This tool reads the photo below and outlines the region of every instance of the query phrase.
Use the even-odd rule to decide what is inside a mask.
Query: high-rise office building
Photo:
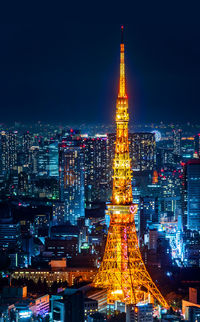
[[[48,175],[49,159],[49,149],[48,144],[42,144],[39,146],[38,163],[38,173],[36,173],[40,176],[46,176]]]
[[[1,134],[1,174],[5,174],[7,172],[8,168],[8,144],[7,133],[4,131],[2,131]]]
[[[133,133],[129,134],[130,142],[130,155],[132,160],[132,164],[133,170],[142,172],[143,171],[152,171],[154,168],[156,161],[156,146],[155,137],[154,133],[150,133],[142,132],[140,133]]]
[[[66,136],[59,145],[59,176],[60,198],[61,202],[64,202],[65,206],[65,220],[70,221],[72,225],[76,225],[79,217],[84,217],[84,164],[83,145],[79,134],[72,130],[70,134]]]
[[[38,166],[39,150],[39,146],[37,145],[33,145],[32,147],[31,145],[30,152],[30,167],[32,174],[36,175],[37,173],[38,175]]]
[[[157,153],[156,158],[157,168],[160,169],[166,166],[170,165],[170,167],[173,166],[175,167],[176,165],[176,157],[173,151],[173,149],[169,148],[157,148]]]
[[[85,198],[87,202],[102,201],[107,201],[108,197],[108,187],[107,164],[107,137],[97,137],[93,138],[88,138],[84,139],[84,146],[85,144],[84,152],[84,158],[85,180]]]
[[[59,176],[59,172],[58,151],[58,142],[50,142],[49,146],[48,147],[48,175],[51,177],[57,177]]]
[[[153,223],[158,223],[158,212],[159,214],[158,207],[158,198],[156,197],[141,197],[140,200],[140,236],[142,237],[144,234],[149,225]]]
[[[182,178],[182,170],[177,168],[178,169],[174,170],[174,167],[165,166],[165,167],[161,169],[159,177],[160,189],[161,193],[160,197],[161,203],[161,212],[164,213],[171,213],[172,216],[175,215],[176,210],[181,208],[181,200]]]
[[[195,142],[194,137],[183,137],[181,141],[181,158],[183,162],[186,162],[193,158],[195,153]]]
[[[13,131],[9,132],[2,131],[1,134],[1,170],[2,174],[5,174],[16,167],[17,163],[17,153],[18,135],[17,131]]]
[[[188,161],[185,165],[184,169],[183,186],[184,184],[183,192],[184,196],[183,205],[183,214],[184,216],[183,221],[184,225],[187,217],[187,228],[192,230],[196,230],[199,231],[200,229],[200,160],[198,159]]]
[[[109,133],[107,136],[107,166],[108,184],[110,189],[110,193],[111,193],[112,187],[112,182],[113,170],[112,168],[114,156],[115,151],[115,147],[116,133]]]
[[[27,131],[23,134],[22,141],[22,152],[27,153],[29,152],[32,142],[32,137],[29,131]]]
[[[195,152],[200,159],[200,133],[196,135],[195,138]]]
[[[17,154],[18,136],[18,132],[16,131],[12,132],[9,132],[8,135],[8,167],[9,169],[13,169],[17,164]]]
[[[179,129],[174,129],[173,132],[173,150],[174,154],[178,155],[179,157],[181,154],[181,139],[182,131]]]
[[[30,151],[31,145],[32,147],[33,140],[32,136],[29,131],[27,131],[23,134],[22,141],[22,149],[21,149],[24,156],[24,162],[27,166],[29,164],[30,160]]]
[[[18,194],[24,196],[28,193],[29,188],[28,179],[28,174],[24,172],[20,172],[19,174],[18,172]]]

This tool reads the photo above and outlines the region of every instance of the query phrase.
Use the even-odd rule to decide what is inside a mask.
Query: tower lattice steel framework
[[[113,162],[113,186],[111,202],[108,206],[108,210],[110,217],[110,223],[103,260],[94,281],[94,285],[97,287],[107,288],[107,295],[108,303],[112,303],[117,300],[127,304],[136,304],[140,302],[152,302],[155,298],[163,307],[168,308],[168,304],[152,280],[144,264],[139,248],[136,230],[135,227],[134,216],[137,210],[137,206],[132,203],[132,191],[131,180],[132,176],[131,165],[131,160],[129,154],[128,127],[129,116],[128,111],[128,100],[126,92],[124,52],[123,31],[123,25],[121,31],[120,60],[120,73],[119,90],[116,107],[116,131],[115,154]]]

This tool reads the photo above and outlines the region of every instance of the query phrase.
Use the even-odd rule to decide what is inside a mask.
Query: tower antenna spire
[[[124,42],[124,27],[125,26],[121,25],[121,44],[125,43]]]
[[[120,53],[120,73],[119,88],[118,97],[126,98],[124,97],[128,96],[126,94],[126,88],[125,71],[125,67],[124,50],[124,27],[122,24],[121,29],[121,36]]]

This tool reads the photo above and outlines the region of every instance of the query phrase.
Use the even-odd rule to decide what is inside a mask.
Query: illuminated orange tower
[[[127,304],[136,304],[140,302],[148,302],[156,299],[163,307],[168,308],[167,303],[149,275],[142,259],[138,244],[137,235],[135,227],[134,216],[137,210],[137,206],[132,203],[132,189],[131,180],[132,176],[131,165],[131,160],[129,154],[128,127],[129,116],[128,111],[128,98],[126,93],[125,70],[124,53],[123,30],[123,25],[121,31],[120,60],[120,73],[119,90],[116,107],[116,131],[115,154],[113,162],[113,186],[111,202],[108,206],[108,212],[110,216],[110,223],[103,260],[94,281],[94,285],[97,287],[107,288],[107,293],[108,303],[112,304],[115,301],[120,301]]]

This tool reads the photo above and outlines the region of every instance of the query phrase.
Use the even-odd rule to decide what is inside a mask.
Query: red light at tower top
[[[124,26],[122,24],[121,29],[121,44],[125,43],[124,42],[123,36]]]

